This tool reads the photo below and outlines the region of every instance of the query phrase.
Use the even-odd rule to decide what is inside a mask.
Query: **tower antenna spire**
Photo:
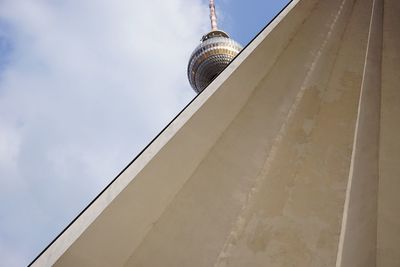
[[[210,14],[211,26],[211,30],[213,31],[218,30],[217,23],[217,18],[215,8],[214,0],[210,0],[209,9],[210,7]]]

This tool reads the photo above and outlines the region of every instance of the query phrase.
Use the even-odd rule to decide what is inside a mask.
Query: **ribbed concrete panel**
[[[192,266],[241,266],[334,266],[350,163],[359,94],[363,74],[372,2],[334,1],[316,1],[310,13],[272,68],[268,71],[241,112],[223,134],[208,155],[185,185],[128,262],[126,266]]]
[[[400,214],[399,210],[400,144],[400,94],[399,19],[400,5],[397,0],[294,0],[234,61],[231,65],[178,116],[174,121],[68,229],[39,257],[34,266],[211,266],[383,266],[400,266]]]

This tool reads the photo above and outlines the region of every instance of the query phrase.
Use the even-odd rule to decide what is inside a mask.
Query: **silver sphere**
[[[214,30],[204,36],[203,37],[199,46],[195,49],[190,58],[187,71],[189,82],[196,93],[199,93],[207,87],[218,74],[220,74],[242,49],[241,45],[229,38],[229,37],[225,32],[218,30]]]

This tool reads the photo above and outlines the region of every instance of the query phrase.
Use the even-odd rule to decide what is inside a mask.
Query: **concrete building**
[[[236,58],[119,176],[34,262],[33,266],[271,266],[400,267],[400,88],[400,0],[293,0]]]

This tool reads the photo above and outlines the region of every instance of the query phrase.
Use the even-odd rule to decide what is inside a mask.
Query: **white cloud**
[[[0,122],[0,168],[3,169],[16,170],[16,162],[17,156],[19,152],[20,142],[20,136],[18,132],[14,128],[7,126],[3,126]]]
[[[207,4],[199,0],[155,0],[151,1],[125,0],[110,1],[106,0],[1,0],[0,5],[0,39],[11,47],[11,51],[0,51],[0,235],[0,265],[11,266],[29,262],[135,155],[194,95],[186,80],[186,65],[188,58],[201,36],[208,29]]]

